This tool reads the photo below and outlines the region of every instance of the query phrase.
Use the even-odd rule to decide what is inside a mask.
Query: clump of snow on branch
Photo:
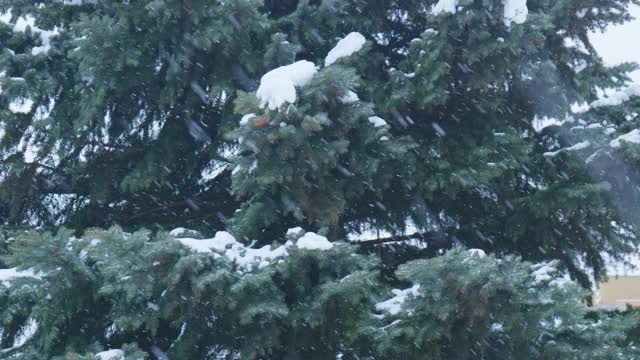
[[[279,67],[270,71],[262,76],[259,87],[256,93],[262,107],[268,106],[271,111],[279,108],[286,103],[294,103],[297,98],[296,87],[302,87],[309,83],[313,78],[316,72],[315,65],[311,62],[305,60],[301,60],[289,65]]]
[[[239,125],[243,126],[248,124],[251,119],[256,117],[256,115],[252,113],[250,113],[245,115],[240,119]]]
[[[630,143],[640,144],[640,129],[635,129],[631,131],[630,132],[620,136],[610,142],[610,146],[616,148],[621,146],[622,141]]]
[[[503,0],[504,8],[504,17],[503,17],[505,25],[508,27],[510,26],[512,22],[517,24],[521,24],[525,22],[527,18],[528,13],[527,0]]]
[[[453,14],[455,14],[457,10],[456,9],[458,5],[458,0],[439,0],[437,4],[433,7],[432,12],[432,14],[437,15],[445,12]]]
[[[485,252],[481,249],[470,249],[468,250],[467,251],[467,257],[461,262],[465,263],[477,261],[482,259],[486,257],[487,256]]]
[[[398,289],[393,289],[392,292],[395,296],[387,300],[380,302],[375,305],[377,311],[386,312],[392,315],[396,315],[401,312],[404,304],[409,297],[416,297],[420,295],[419,289],[421,285],[414,285],[413,287],[406,289],[402,290]]]
[[[223,251],[229,246],[237,243],[236,239],[232,235],[224,231],[220,231],[215,234],[214,238],[208,239],[180,238],[177,239],[179,242],[197,252],[211,252],[211,249],[218,251]]]
[[[625,102],[629,100],[634,96],[640,96],[640,84],[635,84],[625,89],[611,94],[606,97],[597,100],[591,103],[589,107],[594,108],[609,106],[615,106],[620,105]]]
[[[125,354],[123,350],[117,349],[109,349],[111,350],[104,351],[96,354],[95,357],[96,360],[121,360],[125,358]]]
[[[300,227],[296,227],[288,229],[286,235],[289,236],[301,236],[304,232],[304,230]]]
[[[374,127],[379,127],[386,126],[387,124],[387,122],[383,119],[377,116],[371,116],[373,117],[369,117],[368,120]]]
[[[19,270],[16,268],[10,268],[8,269],[0,269],[0,281],[3,285],[8,286],[8,282],[17,278],[25,278],[25,277],[38,279],[40,276],[29,269],[23,270]]]
[[[212,253],[218,256],[223,256],[229,260],[238,264],[241,269],[249,269],[255,266],[262,268],[272,263],[279,258],[288,255],[288,248],[294,244],[291,240],[284,245],[273,248],[269,245],[259,248],[252,248],[239,242],[228,232],[220,231],[213,238],[207,239],[183,238],[175,238],[178,242],[196,252],[207,253]],[[298,239],[294,245],[300,249],[313,250],[330,250],[334,245],[327,238],[311,232],[307,232]],[[302,229],[297,228],[287,235],[294,235],[294,233],[301,233]]]
[[[18,98],[20,99],[16,99],[9,103],[9,109],[12,113],[17,114],[28,114],[32,110],[34,102],[33,100],[26,98]]]
[[[38,323],[34,318],[29,318],[26,323],[20,330],[20,334],[14,340],[12,347],[13,349],[18,348],[24,345],[27,341],[31,339],[38,329]],[[7,350],[6,348],[2,350]]]
[[[336,62],[338,59],[349,56],[358,51],[363,47],[366,42],[365,37],[361,34],[357,32],[352,32],[339,41],[333,49],[329,51],[325,59],[325,66],[329,66]]]
[[[358,96],[355,92],[351,91],[348,91],[348,92],[341,96],[339,100],[343,103],[346,104],[354,103],[355,102],[359,101],[359,97]]]
[[[177,236],[182,235],[186,233],[197,233],[197,231],[189,229],[183,227],[179,227],[170,231],[170,234],[173,236]]]
[[[543,155],[546,157],[554,157],[561,153],[561,152],[568,151],[575,151],[582,150],[587,148],[591,145],[590,141],[583,141],[572,146],[555,151],[551,152],[545,152]]]
[[[298,248],[312,250],[328,250],[333,248],[333,244],[327,240],[327,238],[312,232],[308,232],[300,238],[299,237],[297,244],[296,244]]]
[[[2,22],[13,27],[13,32],[25,32],[27,28],[30,28],[32,32],[39,35],[42,45],[33,47],[32,50],[32,54],[35,55],[45,53],[51,48],[50,42],[52,37],[60,34],[56,28],[52,30],[44,30],[35,26],[35,19],[31,16],[22,17],[18,18],[15,24],[10,23],[11,16],[11,12],[7,12],[0,14],[0,22]]]
[[[552,280],[552,274],[557,271],[555,265],[552,261],[548,263],[541,263],[532,265],[532,271],[533,269],[532,275],[536,284],[546,281]]]

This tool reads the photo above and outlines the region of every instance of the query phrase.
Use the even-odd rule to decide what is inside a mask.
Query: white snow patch
[[[300,235],[305,231],[300,227],[295,227],[287,230],[286,235],[289,236],[296,236]]]
[[[123,350],[117,349],[109,349],[111,350],[104,351],[96,354],[95,357],[96,360],[122,360],[125,358],[125,354]]]
[[[245,115],[240,119],[239,125],[243,126],[248,124],[251,119],[255,117],[256,117],[256,115],[252,113],[250,113]]]
[[[574,117],[570,116],[567,116],[562,120],[545,116],[543,117],[539,117],[536,115],[532,122],[532,126],[536,132],[541,132],[545,128],[551,126],[562,126],[566,123],[572,123],[576,121]]]
[[[346,36],[338,42],[334,48],[330,50],[325,59],[325,67],[331,65],[341,58],[349,56],[358,51],[363,47],[366,42],[365,37],[361,34],[357,32],[351,32]]]
[[[420,295],[419,289],[421,285],[414,285],[413,287],[406,289],[402,290],[398,289],[393,289],[392,292],[395,296],[389,299],[379,303],[375,304],[376,310],[386,312],[392,315],[398,314],[402,309],[402,307],[406,301],[410,296],[415,297]]]
[[[348,104],[356,102],[360,100],[358,96],[355,92],[351,91],[348,91],[346,94],[342,95],[339,99],[342,103],[347,104]]]
[[[527,0],[503,0],[504,8],[504,23],[508,28],[512,22],[517,24],[521,24],[525,22],[527,18],[528,13]]]
[[[34,34],[38,34],[42,43],[42,46],[36,46],[32,48],[32,54],[35,55],[47,52],[50,48],[50,38],[60,34],[57,28],[50,30],[44,30],[35,26],[35,19],[31,16],[25,16],[18,18],[15,24],[10,23],[11,16],[10,12],[1,14],[0,21],[8,25],[13,25],[13,32],[25,32],[28,26]]]
[[[640,276],[640,255],[637,251],[629,254],[625,254],[620,260],[617,260],[608,254],[604,253],[603,252],[602,256],[605,262],[608,276]]]
[[[0,269],[0,281],[3,285],[8,286],[10,281],[17,278],[22,278],[26,277],[38,279],[41,277],[32,270],[28,269],[20,271],[15,268],[10,268],[8,269]]]
[[[185,246],[197,252],[211,252],[211,249],[213,249],[220,252],[225,250],[228,246],[238,243],[232,235],[224,231],[220,231],[215,234],[214,238],[210,239],[203,239],[183,238],[175,239]]]
[[[260,101],[262,107],[268,106],[271,111],[279,108],[286,103],[294,103],[297,98],[296,87],[304,86],[312,80],[316,72],[316,68],[313,63],[305,60],[302,60],[289,65],[282,66],[270,71],[262,76],[259,87],[256,94]]]
[[[243,244],[237,243],[225,252],[225,255],[228,259],[237,263],[241,269],[252,268],[254,265],[260,268],[264,267],[275,261],[278,258],[288,255],[287,249],[287,245],[280,246],[274,249],[269,244],[261,248],[257,249],[246,247]]]
[[[534,270],[531,275],[534,277],[534,284],[538,284],[544,281],[550,281],[553,277],[551,275],[557,271],[557,261],[550,261],[550,262],[535,264],[530,267]]]
[[[292,241],[283,245],[273,248],[269,245],[259,248],[252,248],[238,242],[231,234],[222,231],[217,233],[213,239],[178,238],[177,241],[197,252],[221,254],[229,260],[235,262],[241,270],[249,269],[255,267],[261,268],[270,264],[279,258],[288,255],[288,247],[293,245]],[[301,249],[316,250],[327,250],[332,248],[333,244],[324,237],[311,232],[307,232],[297,241],[296,246]],[[288,234],[299,233],[303,231],[300,227],[289,230]]]
[[[333,243],[329,242],[327,238],[319,235],[313,232],[307,232],[305,235],[298,239],[296,246],[301,249],[316,250],[328,250],[333,248]]]
[[[640,144],[640,129],[635,129],[630,132],[626,134],[622,135],[615,139],[610,142],[610,146],[616,148],[622,146],[621,141],[638,144]]]
[[[209,239],[179,238],[174,239],[194,251],[204,253],[211,253],[217,256],[223,256],[229,260],[236,263],[242,271],[256,267],[261,268],[270,264],[279,258],[288,255],[288,247],[293,246],[294,242],[288,241],[283,245],[273,248],[269,245],[259,248],[252,248],[239,242],[230,234],[224,231],[216,232],[215,238]],[[317,250],[328,250],[335,246],[324,237],[311,232],[307,232],[301,237],[300,237],[295,245],[300,249]],[[287,235],[301,234],[304,231],[299,227],[288,230]]]
[[[468,252],[469,256],[474,257],[482,258],[486,257],[486,254],[483,250],[479,249],[470,249],[466,252]]]
[[[623,90],[615,92],[610,94],[606,97],[599,99],[591,103],[590,106],[594,108],[609,106],[615,106],[620,105],[625,102],[629,100],[634,96],[640,96],[640,84],[634,84]]]
[[[197,231],[189,229],[183,227],[179,227],[170,231],[169,234],[174,236],[178,236],[189,232],[196,233],[197,233]]]
[[[433,7],[432,11],[432,14],[436,15],[440,14],[444,12],[455,14],[457,10],[456,9],[458,5],[458,0],[439,0],[437,4]]]
[[[594,161],[596,158],[601,152],[601,150],[599,149],[590,155],[585,161],[588,164]]]
[[[545,152],[542,156],[549,157],[554,157],[564,151],[577,151],[582,150],[587,148],[591,145],[590,141],[587,140],[566,148],[560,149],[556,151],[550,152]]]
[[[34,335],[38,328],[38,324],[35,319],[29,318],[25,326],[20,329],[20,334],[16,337],[12,346],[15,348],[19,347],[23,345]]]
[[[64,5],[77,6],[85,4],[96,4],[97,2],[97,0],[64,0],[63,3]]]
[[[374,127],[380,127],[388,125],[386,121],[383,119],[377,116],[371,116],[373,117],[369,117],[368,120]]]
[[[39,34],[42,42],[42,46],[37,46],[32,48],[32,54],[34,55],[46,53],[50,50],[51,46],[50,41],[51,43],[51,37],[59,35],[59,33],[57,29],[55,29],[51,31],[42,30],[38,30],[41,32]]]
[[[32,109],[34,102],[33,100],[26,98],[20,98],[13,100],[8,106],[10,111],[15,114],[25,114],[29,113]]]

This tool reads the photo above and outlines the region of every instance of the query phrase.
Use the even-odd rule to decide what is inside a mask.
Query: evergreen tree
[[[295,1],[288,2],[234,1],[132,1],[125,3],[98,1],[10,1],[0,2],[5,21],[1,35],[3,156],[0,195],[3,220],[7,224],[66,225],[80,230],[88,226],[161,227],[226,228],[244,238],[268,241],[299,222],[337,239],[369,227],[401,234],[409,222],[427,239],[438,233],[445,247],[455,242],[501,253],[518,253],[531,260],[558,259],[577,276],[581,262],[603,275],[601,252],[626,252],[636,236],[637,218],[620,212],[619,198],[587,166],[550,160],[543,154],[563,139],[561,134],[535,132],[533,122],[544,117],[564,118],[571,113],[570,104],[597,100],[596,88],[623,87],[630,65],[607,68],[588,42],[588,32],[630,19],[625,7],[633,0],[601,0],[587,6],[579,1],[528,1],[521,10],[504,1],[406,1],[363,2]],[[298,97],[284,106],[263,107],[256,95],[262,74],[298,61],[307,61],[319,67],[309,82],[292,90]],[[327,63],[327,55],[340,39],[355,31],[366,41],[358,50]],[[245,127],[237,124],[248,113],[256,116]]]
[[[110,348],[117,358],[278,358],[636,358],[632,315],[585,314],[579,301],[588,294],[562,278],[565,273],[585,287],[606,277],[604,255],[617,259],[635,250],[639,233],[640,90],[626,87],[633,63],[607,68],[589,42],[588,33],[631,19],[626,8],[640,0],[480,0],[384,1],[134,0],[122,2],[99,0],[0,0],[0,155],[0,219],[5,227],[0,248],[0,343],[4,356],[18,358],[89,358]],[[354,246],[347,239],[366,230],[391,234]],[[226,230],[207,240],[196,231],[163,231],[180,225],[202,231]],[[21,231],[25,226],[66,227],[56,231]],[[389,289],[409,285],[388,298]]]

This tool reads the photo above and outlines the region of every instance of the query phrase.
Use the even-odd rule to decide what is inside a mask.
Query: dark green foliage
[[[622,102],[598,103],[598,90],[623,90],[634,64],[606,67],[589,42],[588,32],[631,20],[626,7],[640,0],[527,0],[527,22],[505,25],[503,0],[459,0],[456,14],[430,12],[436,0],[310,0],[288,1],[234,0],[140,0],[116,1],[0,0],[0,12],[11,11],[13,23],[31,18],[34,25],[15,32],[12,24],[0,23],[0,271],[8,277],[23,274],[0,284],[0,357],[82,359],[109,348],[124,350],[128,359],[161,357],[164,352],[172,359],[245,358],[253,359],[478,358],[636,359],[636,314],[586,314],[580,302],[587,294],[572,284],[560,286],[562,273],[586,288],[605,277],[604,254],[617,260],[637,247],[640,224],[640,144],[619,139],[640,127],[640,92],[628,91]],[[329,251],[304,250],[287,244],[288,255],[273,262],[256,261],[253,267],[229,260],[222,250],[194,253],[163,230],[179,226],[205,231],[226,229],[245,244],[268,245],[294,226],[303,226],[337,241]],[[263,106],[256,92],[262,76],[275,68],[304,60],[317,67],[312,80],[296,88],[296,101],[273,110]],[[421,286],[397,314],[380,314],[374,304],[386,299],[390,287]],[[361,49],[325,67],[325,57],[341,38],[357,30],[367,41]],[[398,235],[415,225],[417,235],[379,240],[357,247],[338,241],[363,230]],[[545,280],[536,280],[534,267],[552,263],[555,270]],[[498,257],[473,257],[461,247],[484,249]],[[565,123],[540,129],[538,122],[554,118]],[[37,330],[20,346],[12,347],[32,327]],[[575,103],[592,105],[585,113],[570,110]],[[372,115],[386,120],[386,127],[370,124]],[[239,242],[226,251],[248,251]],[[22,232],[15,229],[36,226],[38,231]]]

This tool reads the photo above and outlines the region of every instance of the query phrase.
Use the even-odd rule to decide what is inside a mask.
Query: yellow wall
[[[628,304],[634,306],[640,306],[640,276],[610,276],[608,282],[600,284],[599,288],[594,293],[594,306],[615,306],[624,307]]]

